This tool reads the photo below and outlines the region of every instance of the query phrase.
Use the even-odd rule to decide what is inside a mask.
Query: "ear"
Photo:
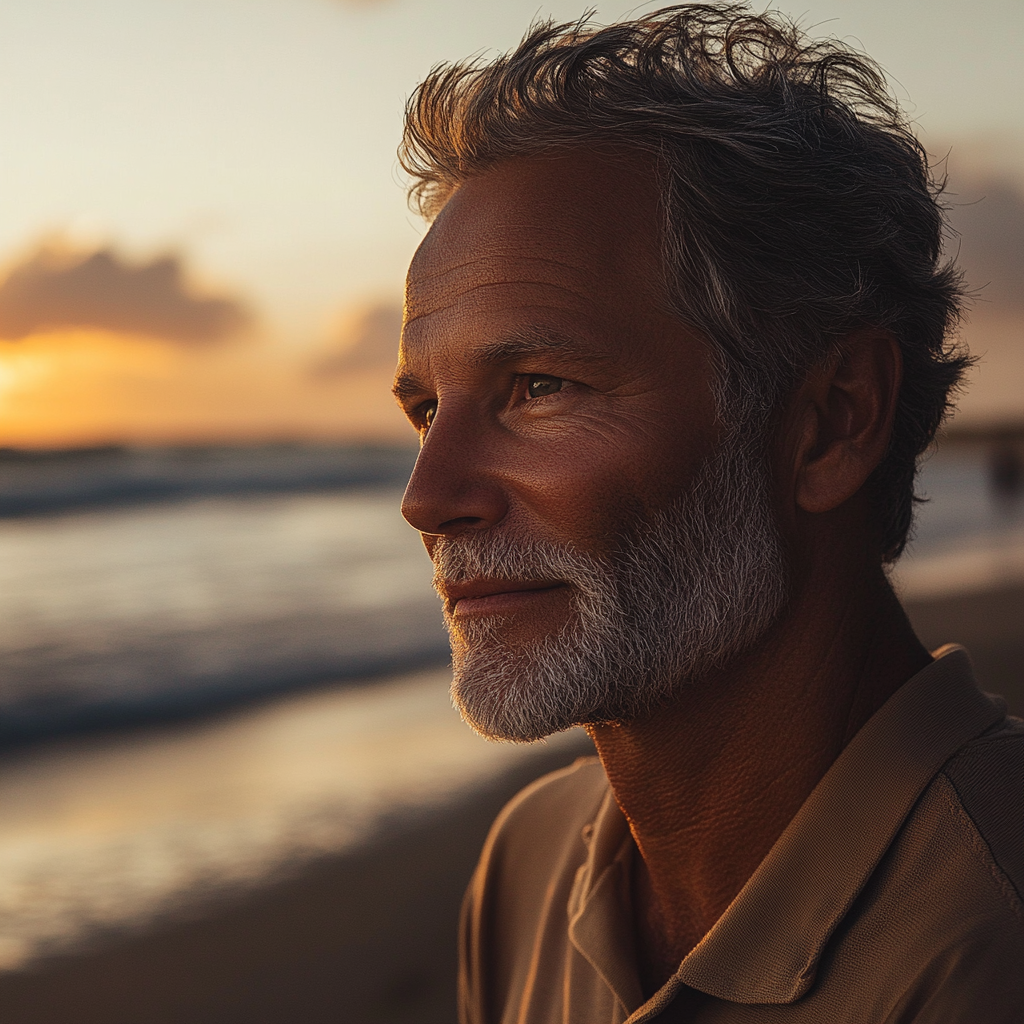
[[[835,356],[825,365],[814,371],[795,393],[790,408],[792,466],[794,471],[794,495],[797,506],[805,512],[818,513],[835,509],[858,492],[884,456],[889,442],[902,376],[902,357],[897,339],[889,331],[866,329],[855,331],[843,338]]]

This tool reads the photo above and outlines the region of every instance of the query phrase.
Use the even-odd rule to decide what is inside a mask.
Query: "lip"
[[[532,600],[541,595],[565,587],[565,582],[548,580],[475,580],[444,586],[448,604],[453,614],[490,613],[512,610],[515,606]]]

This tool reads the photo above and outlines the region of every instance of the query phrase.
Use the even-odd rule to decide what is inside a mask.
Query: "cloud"
[[[400,302],[384,302],[360,308],[351,313],[342,329],[339,340],[330,352],[312,364],[311,372],[314,377],[331,378],[348,375],[355,372],[372,371],[391,373],[395,367],[401,331],[403,311]]]
[[[956,256],[965,273],[969,287],[979,297],[974,309],[1019,313],[1024,312],[1024,188],[1012,178],[995,173],[975,173],[958,177],[950,184],[948,196],[950,222],[956,233],[947,243],[948,250]]]
[[[108,247],[82,252],[44,244],[11,271],[0,286],[0,339],[17,340],[34,334],[64,329],[97,329],[120,333],[140,334],[183,344],[203,344],[221,341],[251,323],[250,312],[235,298],[197,293],[186,281],[180,257],[171,253],[146,262],[132,262]]]

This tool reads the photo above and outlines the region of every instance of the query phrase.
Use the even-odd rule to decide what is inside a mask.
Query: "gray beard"
[[[750,453],[735,429],[698,474],[688,494],[665,510],[625,523],[615,553],[599,558],[573,547],[509,533],[473,532],[439,540],[434,548],[435,586],[482,577],[508,580],[557,579],[570,584],[573,614],[561,630],[527,645],[509,641],[502,617],[460,620],[444,610],[453,650],[452,698],[466,722],[485,737],[526,743],[579,724],[638,720],[677,696],[682,687],[713,672],[755,644],[775,621],[787,595],[787,574],[772,512],[767,461],[758,453]]]

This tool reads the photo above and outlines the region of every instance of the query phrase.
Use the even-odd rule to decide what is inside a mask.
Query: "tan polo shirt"
[[[460,1012],[463,1024],[601,1024],[686,1021],[695,1024],[883,1024],[1023,1024],[1024,1016],[1024,721],[1006,717],[1000,703],[977,690],[967,653],[950,645],[891,697],[846,747],[728,909],[658,993],[644,1001],[635,964],[629,878],[636,847],[599,762],[591,757],[546,777],[521,792],[495,821],[464,903],[461,939]]]

